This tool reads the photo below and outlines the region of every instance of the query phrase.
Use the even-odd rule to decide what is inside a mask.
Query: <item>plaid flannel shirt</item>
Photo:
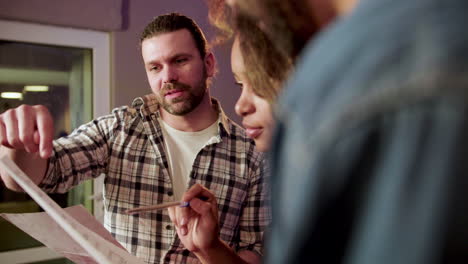
[[[199,263],[195,255],[184,248],[165,209],[136,215],[128,215],[123,212],[131,208],[173,201],[173,191],[161,129],[157,120],[159,107],[153,95],[148,95],[134,100],[132,107],[122,107],[114,109],[111,115],[103,116],[80,127],[67,137],[54,141],[54,153],[50,159],[46,176],[40,186],[48,192],[65,192],[84,180],[98,177],[101,173],[105,173],[104,196],[105,214],[104,225],[128,251],[149,263]],[[217,141],[209,143],[200,151],[195,159],[189,179],[188,186],[199,183],[205,186],[215,194],[219,208],[220,238],[236,251],[251,250],[259,254],[263,254],[263,234],[271,219],[269,204],[269,196],[264,177],[266,173],[263,155],[255,151],[253,142],[245,136],[244,130],[227,118],[216,100],[212,99],[221,116]]]

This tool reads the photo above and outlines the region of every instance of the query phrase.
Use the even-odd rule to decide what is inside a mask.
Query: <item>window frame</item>
[[[111,72],[110,63],[110,33],[91,30],[79,29],[14,21],[0,20],[0,39],[5,40],[41,44],[92,49],[92,57],[93,117],[96,117],[108,114],[110,110],[110,98],[111,94],[110,83],[110,76]],[[21,258],[26,258],[27,262],[31,262],[31,256],[34,256],[35,261],[42,261],[62,257],[55,254],[51,254],[50,250],[45,247],[38,247],[29,249],[0,252],[0,259],[2,259],[2,263],[24,263]],[[103,178],[102,176],[94,181],[93,188],[94,195],[93,212],[96,218],[102,222],[103,218],[103,203],[101,198],[103,185]],[[25,254],[25,251],[34,251],[34,254]]]

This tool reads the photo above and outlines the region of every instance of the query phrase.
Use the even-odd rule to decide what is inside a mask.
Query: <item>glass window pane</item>
[[[88,49],[35,44],[0,40],[0,113],[23,104],[33,105],[40,104],[45,105],[53,115],[55,128],[55,138],[66,135],[79,125],[91,119],[92,113],[92,50]],[[36,212],[41,209],[26,194],[9,191],[0,183],[0,212]],[[31,247],[39,244],[0,218],[0,233],[9,235],[0,235],[0,251]],[[69,194],[56,194],[50,195],[59,205],[63,207],[81,203],[91,209],[91,202],[88,198],[91,194],[92,185],[88,183],[74,189]]]

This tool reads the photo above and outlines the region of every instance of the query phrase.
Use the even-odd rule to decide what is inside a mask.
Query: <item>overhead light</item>
[[[0,95],[1,98],[10,99],[17,99],[22,100],[23,98],[23,94],[18,92],[2,92]]]
[[[49,86],[41,85],[28,85],[24,86],[24,91],[31,92],[48,92],[49,90]]]

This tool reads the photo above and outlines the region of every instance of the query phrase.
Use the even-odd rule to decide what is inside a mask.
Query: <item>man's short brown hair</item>
[[[170,13],[168,14],[160,15],[153,19],[145,28],[142,33],[140,37],[140,44],[146,39],[159,35],[159,34],[172,32],[183,29],[187,29],[192,36],[202,59],[204,58],[208,51],[208,45],[205,36],[200,28],[193,19],[181,14],[177,13]]]

